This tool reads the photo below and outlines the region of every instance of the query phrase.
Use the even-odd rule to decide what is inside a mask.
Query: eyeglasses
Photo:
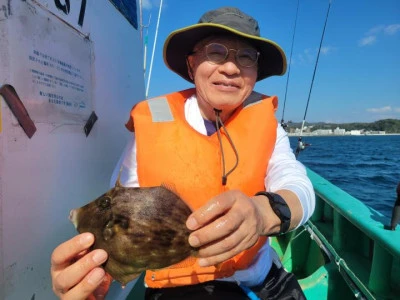
[[[235,60],[240,66],[248,68],[253,66],[257,63],[260,53],[256,49],[252,48],[228,49],[225,45],[217,43],[210,43],[204,47],[206,56],[209,62],[214,64],[218,64],[222,63],[226,61],[229,55],[230,51],[235,51]],[[194,52],[190,54],[194,54],[198,52]]]

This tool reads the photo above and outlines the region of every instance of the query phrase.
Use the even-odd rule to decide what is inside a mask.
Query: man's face
[[[217,109],[227,112],[232,112],[252,93],[257,77],[257,62],[253,66],[247,67],[241,66],[237,60],[237,51],[229,50],[228,56],[224,61],[217,63],[210,61],[206,53],[206,46],[215,43],[223,45],[228,49],[254,49],[254,47],[244,41],[234,37],[215,36],[199,42],[194,48],[195,54],[188,57],[189,68],[192,73],[195,85],[200,108]],[[249,52],[243,52],[245,55]],[[209,50],[209,57],[211,56]]]

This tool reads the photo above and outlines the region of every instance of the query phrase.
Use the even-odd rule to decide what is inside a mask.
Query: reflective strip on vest
[[[167,98],[163,97],[160,97],[151,99],[147,100],[149,108],[152,118],[152,122],[169,122],[174,120]]]

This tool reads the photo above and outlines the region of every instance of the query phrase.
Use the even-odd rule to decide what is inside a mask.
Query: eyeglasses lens
[[[221,44],[215,43],[211,43],[205,47],[206,51],[206,56],[210,62],[218,64],[224,62],[227,58],[229,54],[229,51],[235,51],[235,57],[236,61],[240,66],[245,67],[250,67],[254,66],[257,62],[259,54],[258,51],[252,48],[242,48],[237,50],[235,49],[229,49],[225,46]]]

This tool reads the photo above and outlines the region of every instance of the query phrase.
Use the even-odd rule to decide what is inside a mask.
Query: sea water
[[[307,136],[302,138],[304,143],[312,144],[299,154],[298,159],[306,166],[340,188],[386,216],[391,217],[391,213],[396,197],[396,189],[397,185],[400,181],[400,135],[368,135],[364,136]],[[290,142],[293,149],[297,146],[298,137],[290,137]]]

